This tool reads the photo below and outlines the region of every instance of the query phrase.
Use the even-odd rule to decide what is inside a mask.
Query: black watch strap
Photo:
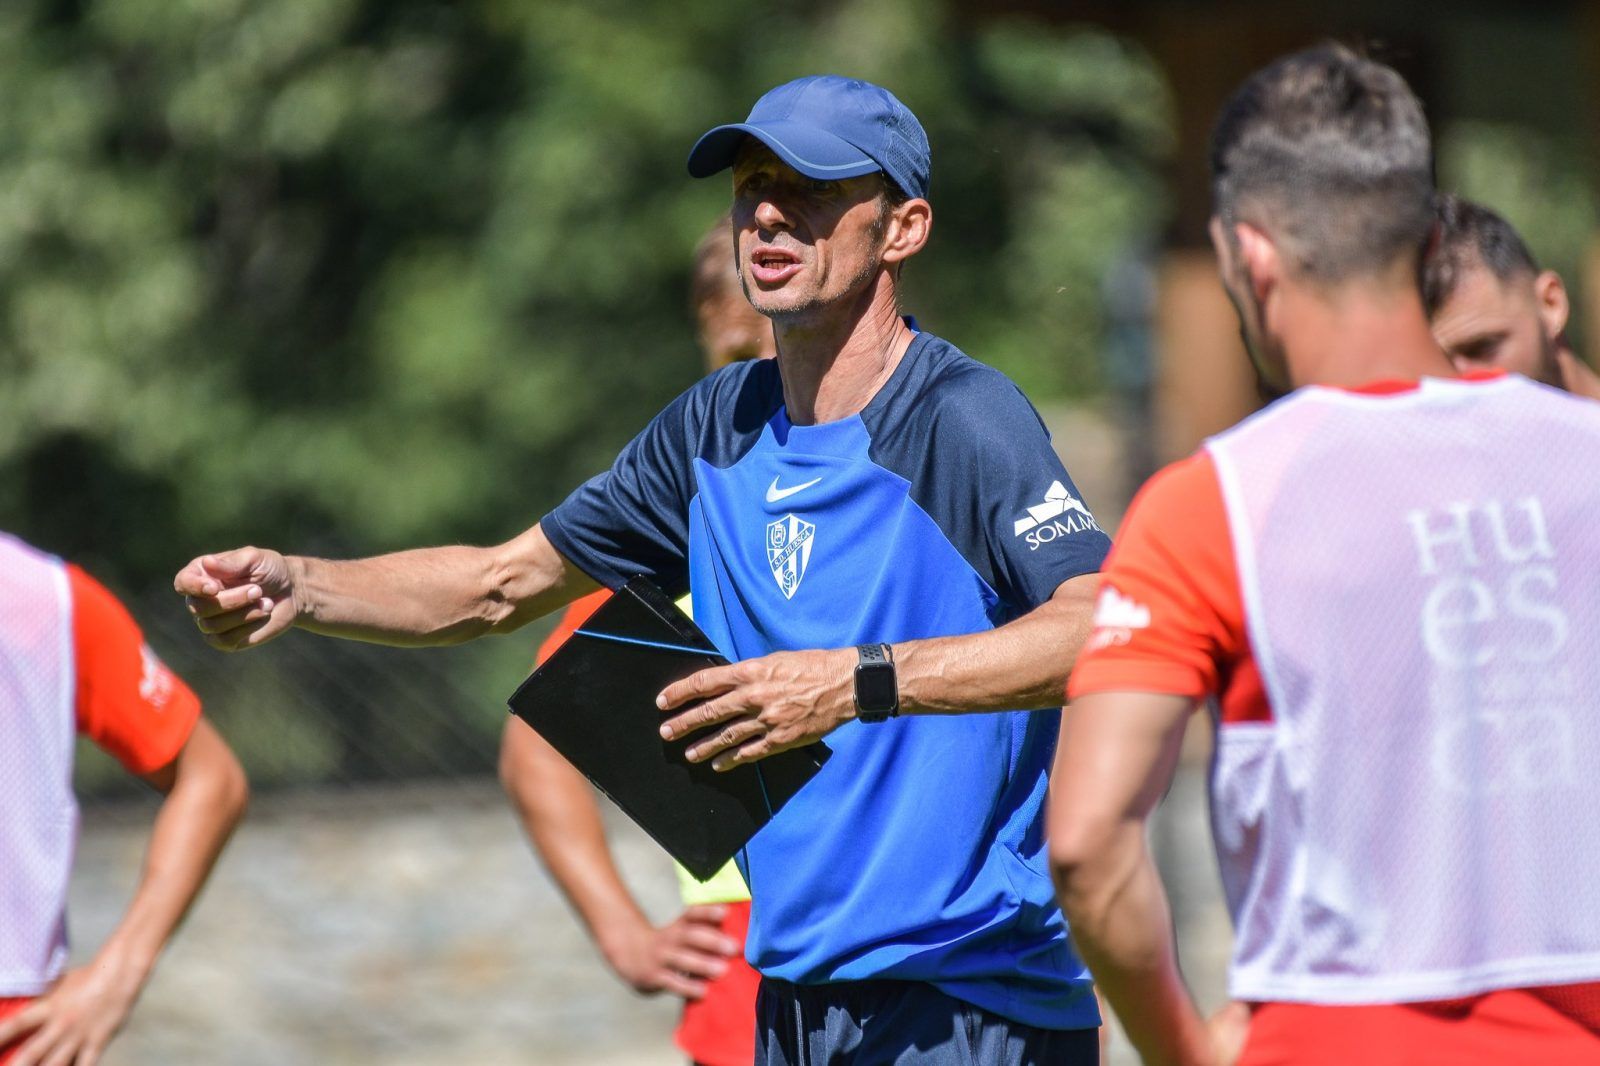
[[[858,659],[854,678],[856,715],[862,722],[879,722],[895,716],[899,713],[898,685],[891,647],[887,643],[857,645]]]

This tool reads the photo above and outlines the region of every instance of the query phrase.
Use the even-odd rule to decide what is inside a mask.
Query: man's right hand
[[[616,944],[603,947],[607,960],[622,979],[640,994],[651,995],[666,991],[690,1000],[699,999],[705,994],[708,982],[726,973],[729,959],[738,954],[741,945],[719,929],[726,909],[716,905],[690,905],[674,922],[658,928],[645,923],[620,938]]]
[[[262,644],[292,627],[298,614],[293,567],[283,555],[275,551],[248,547],[223,553],[202,556],[190,562],[175,576],[174,590],[185,596],[189,611],[208,643],[221,650],[233,651]]]

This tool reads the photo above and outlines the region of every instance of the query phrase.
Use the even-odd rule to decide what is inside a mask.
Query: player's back
[[[1238,931],[1232,993],[1240,998],[1333,1004],[1400,1003],[1600,979],[1600,782],[1600,546],[1600,407],[1513,377],[1480,382],[1430,380],[1400,395],[1365,395],[1318,388],[1304,390],[1209,443],[1225,498],[1253,654],[1265,683],[1272,728],[1224,730],[1216,770],[1219,852]]]
[[[77,805],[71,789],[73,744],[75,739],[73,649],[68,579],[64,564],[0,533],[0,872],[0,997],[37,995],[53,980],[67,954],[63,915],[77,822]]]

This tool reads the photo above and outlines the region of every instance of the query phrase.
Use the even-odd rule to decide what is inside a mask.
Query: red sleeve
[[[72,601],[72,623],[76,673],[76,711],[78,731],[119,760],[133,774],[147,774],[171,763],[188,740],[200,712],[200,701],[184,682],[170,671],[145,643],[140,629],[126,609],[111,593],[81,569],[69,564],[68,575]]]
[[[1225,510],[1214,465],[1204,451],[1168,467],[1151,479],[1133,502],[1108,562],[1092,635],[1071,677],[1070,696],[1106,691],[1144,691],[1195,697],[1225,695],[1224,706],[1242,701],[1256,706],[1235,706],[1225,718],[1265,717],[1259,681],[1250,657],[1239,582]]]
[[[540,666],[563,645],[566,641],[613,594],[607,589],[602,589],[570,603],[555,628],[538,648],[535,663]]]

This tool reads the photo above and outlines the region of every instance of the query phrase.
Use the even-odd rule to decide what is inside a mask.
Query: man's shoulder
[[[968,393],[980,393],[998,389],[1021,392],[1003,372],[969,355],[954,343],[936,335],[924,333],[916,350],[913,377],[923,390],[943,395],[959,396]]]
[[[1565,349],[1557,350],[1556,356],[1561,375],[1563,387],[1571,395],[1593,401],[1600,400],[1600,376],[1587,364]]]
[[[34,545],[0,528],[0,551],[14,559],[24,559],[41,566],[59,568],[65,564],[61,558]]]
[[[929,334],[922,334],[922,343],[910,354],[914,362],[908,369],[905,383],[895,398],[898,413],[928,428],[943,426],[984,433],[1000,431],[1022,418],[1038,423],[1037,412],[1018,386],[1001,371],[970,356],[948,340]]]

